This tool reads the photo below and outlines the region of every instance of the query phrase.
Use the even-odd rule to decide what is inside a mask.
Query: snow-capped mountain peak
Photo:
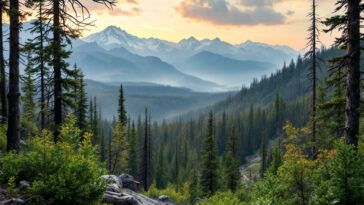
[[[215,53],[239,60],[244,60],[267,61],[274,64],[280,64],[284,61],[288,61],[297,56],[299,53],[286,46],[275,46],[251,41],[247,41],[238,45],[233,45],[218,38],[199,40],[192,36],[186,39],[183,39],[177,43],[167,41],[156,38],[143,38],[133,35],[118,27],[114,26],[110,26],[99,32],[86,37],[83,40],[87,42],[95,42],[101,47],[108,50],[122,47],[134,53],[145,56],[156,56],[170,63],[175,63],[182,62],[189,57],[202,51],[207,51]]]
[[[201,46],[200,40],[199,42],[195,37],[189,37],[188,39],[184,39],[179,42],[178,42],[177,46],[182,49],[195,49],[200,46]]]

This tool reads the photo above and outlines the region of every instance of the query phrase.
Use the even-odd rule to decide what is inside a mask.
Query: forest
[[[153,114],[148,107],[137,117],[131,117],[126,108],[123,84],[119,87],[117,112],[112,120],[103,118],[100,103],[103,99],[88,96],[86,92],[87,83],[81,68],[77,64],[71,65],[67,60],[72,52],[72,42],[93,24],[86,1],[80,0],[0,0],[1,23],[0,58],[0,204],[175,204],[224,205],[327,205],[331,204],[354,205],[364,204],[364,131],[362,98],[363,94],[361,50],[364,4],[359,0],[337,0],[332,16],[324,19],[320,18],[316,12],[319,5],[313,0],[307,19],[310,23],[307,33],[307,52],[286,63],[277,71],[253,80],[249,86],[242,86],[239,92],[231,92],[226,99],[214,104],[164,120],[153,120]],[[30,16],[36,16],[30,31],[33,37],[21,43],[22,22]],[[320,33],[340,32],[340,35],[330,47],[320,47]],[[97,4],[112,9],[117,2],[113,0],[92,0]],[[9,35],[2,30],[5,23],[9,21]],[[123,178],[122,185],[115,178]],[[19,72],[24,65],[24,73]],[[7,51],[5,43],[10,44]]]

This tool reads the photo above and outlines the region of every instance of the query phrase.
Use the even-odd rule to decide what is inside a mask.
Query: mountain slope
[[[181,114],[213,104],[224,99],[232,93],[212,93],[194,92],[189,89],[173,87],[147,83],[123,83],[124,93],[126,101],[126,109],[131,118],[134,119],[143,114],[146,106],[151,110],[153,120],[161,120],[167,118],[171,118],[177,115]],[[88,97],[96,96],[100,105],[103,117],[110,120],[117,114],[117,108],[119,88],[119,83],[104,83],[90,80],[86,80],[86,86]]]
[[[110,50],[106,50],[100,47],[95,43],[86,43],[73,49],[73,52],[69,61],[71,64],[76,63],[83,71],[87,78],[107,82],[115,81],[120,82],[130,81],[131,82],[148,82],[179,87],[187,87],[195,90],[204,91],[216,91],[220,89],[218,85],[180,72],[171,65],[162,61],[158,58],[149,56],[145,57],[134,54],[122,48],[117,48]]]
[[[203,51],[186,60],[180,67],[183,72],[191,74],[198,77],[224,85],[228,85],[238,87],[240,88],[243,83],[247,84],[251,83],[254,78],[270,72],[274,66],[273,64],[254,61],[243,61],[237,60],[207,51]]]

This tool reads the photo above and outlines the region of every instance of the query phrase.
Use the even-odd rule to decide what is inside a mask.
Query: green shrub
[[[16,187],[16,181],[15,177],[10,177],[7,183],[7,194],[6,192],[7,197],[11,198],[15,196],[17,194],[18,190]]]
[[[203,200],[202,202],[198,203],[198,205],[244,205],[247,203],[242,202],[238,195],[229,191],[227,192],[219,192],[212,196],[208,198]]]
[[[18,154],[12,153],[6,154],[0,161],[3,171],[0,177],[1,181],[8,181],[13,175],[18,180],[26,180],[32,183],[27,191],[35,198],[39,201],[45,201],[49,204],[91,204],[97,202],[105,191],[105,182],[100,178],[105,172],[99,160],[96,148],[91,143],[91,138],[90,134],[85,134],[82,138],[82,142],[75,140],[75,136],[79,139],[79,129],[75,128],[75,121],[72,117],[61,127],[61,141],[54,145],[51,133],[45,130],[42,135],[27,140],[23,151]]]
[[[152,184],[148,191],[144,194],[148,196],[149,197],[154,198],[158,199],[157,198],[162,195],[167,195],[172,201],[173,202],[180,205],[183,204],[189,204],[189,187],[188,183],[185,183],[181,191],[181,192],[176,191],[176,189],[172,184],[168,184],[167,188],[159,190],[156,186],[155,184]]]
[[[1,124],[0,127],[0,151],[4,153],[6,152],[7,140],[7,135],[6,137],[7,129],[7,124]]]

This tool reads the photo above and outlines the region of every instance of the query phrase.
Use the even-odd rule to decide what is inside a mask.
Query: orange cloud
[[[176,7],[176,11],[184,17],[192,19],[199,21],[203,21],[219,25],[276,25],[285,23],[286,16],[276,11],[272,7],[272,0],[241,0],[241,4],[253,8],[242,9],[230,4],[230,3],[225,0],[184,0]],[[281,0],[274,0],[279,1]]]

